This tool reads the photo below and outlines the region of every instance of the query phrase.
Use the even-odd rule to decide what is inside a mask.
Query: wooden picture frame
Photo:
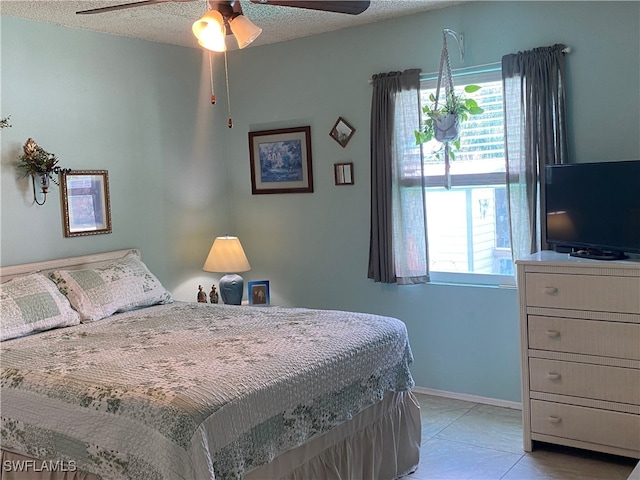
[[[348,123],[343,117],[339,117],[330,132],[330,136],[338,143],[344,148],[345,148],[348,143],[355,132],[355,128]]]
[[[248,132],[250,159],[252,194],[299,193],[313,193],[313,184],[311,142],[310,126],[291,128]]]
[[[104,170],[71,170],[61,175],[61,189],[64,229],[64,237],[71,237],[112,233],[110,205],[108,172]]]
[[[252,281],[247,283],[248,289],[248,293],[249,305],[256,306],[261,305],[266,306],[270,305],[270,296],[269,281],[265,280],[260,281]]]
[[[345,163],[334,163],[334,179],[335,185],[339,186],[344,185],[354,185],[353,168],[353,162],[347,162]]]

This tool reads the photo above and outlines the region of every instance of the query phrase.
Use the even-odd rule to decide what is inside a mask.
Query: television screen
[[[605,259],[625,258],[624,252],[640,253],[640,160],[625,161],[547,165],[545,170],[546,226],[546,240],[549,245],[571,249],[573,255]]]

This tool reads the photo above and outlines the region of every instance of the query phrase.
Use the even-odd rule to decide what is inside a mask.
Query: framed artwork
[[[248,289],[249,305],[270,305],[270,300],[269,281],[265,280],[261,281],[254,281],[248,282]]]
[[[335,185],[354,185],[353,170],[353,165],[352,161],[347,163],[334,163],[334,177]]]
[[[311,151],[310,126],[294,128],[249,132],[249,143],[251,174],[252,194],[297,193],[313,193],[312,157]]]
[[[339,117],[335,124],[330,132],[330,136],[344,148],[347,144],[355,132],[355,128],[353,128],[343,117]]]
[[[72,170],[61,175],[61,187],[64,227],[64,236],[69,237],[112,233],[111,223],[108,172],[104,170]]]

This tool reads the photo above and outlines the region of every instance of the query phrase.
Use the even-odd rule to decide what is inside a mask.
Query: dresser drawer
[[[636,360],[640,360],[640,324],[553,317],[527,315],[529,348],[533,349],[582,354]]]
[[[637,415],[543,401],[531,400],[531,428],[532,432],[598,444],[640,451],[640,416]]]
[[[526,298],[527,306],[626,313],[640,313],[640,277],[597,276],[537,273],[526,273]]]
[[[640,404],[640,370],[628,368],[605,366],[544,359],[532,358],[529,363],[530,377],[530,390],[534,391],[631,404]]]

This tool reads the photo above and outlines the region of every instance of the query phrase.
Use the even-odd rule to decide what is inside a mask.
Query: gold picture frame
[[[61,190],[64,226],[64,237],[70,237],[112,233],[110,205],[108,172],[104,170],[71,170],[61,175]]]

